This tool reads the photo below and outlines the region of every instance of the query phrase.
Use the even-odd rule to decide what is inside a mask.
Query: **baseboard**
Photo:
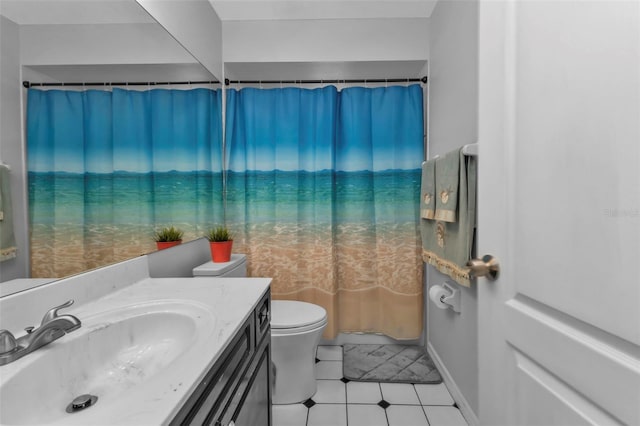
[[[465,419],[470,426],[477,426],[480,424],[477,416],[474,412],[458,387],[430,342],[427,345],[427,350],[441,375],[445,384]]]
[[[320,345],[332,345],[355,344],[377,344],[381,345],[388,344],[417,345],[421,344],[420,343],[419,339],[411,340],[398,340],[382,334],[366,333],[341,333],[334,339],[321,339]]]

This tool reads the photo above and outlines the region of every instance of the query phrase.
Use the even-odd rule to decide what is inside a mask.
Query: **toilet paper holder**
[[[461,293],[459,288],[454,284],[453,285],[446,281],[441,285],[451,294],[441,296],[441,301],[448,305],[452,308],[454,312],[459,313],[461,312]]]

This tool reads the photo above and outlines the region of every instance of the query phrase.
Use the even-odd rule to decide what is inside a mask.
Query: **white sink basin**
[[[124,407],[135,410],[130,401],[144,394],[148,395],[159,389],[170,393],[183,386],[178,375],[171,375],[172,370],[179,370],[180,364],[189,361],[188,353],[201,349],[203,330],[211,330],[216,322],[210,311],[194,302],[158,301],[127,306],[87,317],[78,316],[82,322],[81,328],[34,352],[10,364],[0,367],[0,424],[109,424],[114,417],[135,419],[135,413],[126,413]],[[73,413],[67,413],[66,409],[73,399],[85,393],[99,397],[95,405]]]

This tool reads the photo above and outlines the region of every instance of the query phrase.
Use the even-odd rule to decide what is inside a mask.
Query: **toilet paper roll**
[[[436,306],[441,309],[446,309],[450,306],[441,300],[443,296],[448,296],[449,292],[443,287],[438,285],[433,285],[429,290],[429,297]]]

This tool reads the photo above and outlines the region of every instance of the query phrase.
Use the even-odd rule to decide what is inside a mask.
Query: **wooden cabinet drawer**
[[[210,412],[219,410],[230,397],[230,392],[241,378],[243,372],[254,349],[254,321],[252,315],[214,366],[208,373],[204,380],[200,383],[190,398],[170,424],[175,425],[202,425]]]
[[[270,314],[270,292],[267,292],[261,299],[242,327],[217,361],[170,424],[175,425],[227,425],[235,423],[250,426],[271,425],[271,395]]]

